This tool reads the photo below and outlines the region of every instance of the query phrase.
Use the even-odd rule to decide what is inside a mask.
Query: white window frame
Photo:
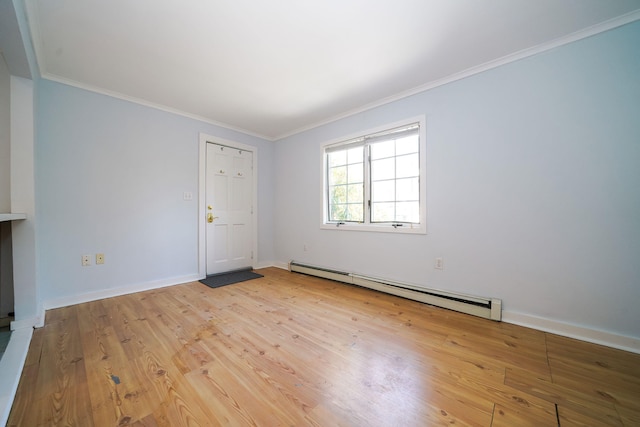
[[[329,141],[321,145],[321,168],[322,172],[321,193],[321,229],[347,231],[368,231],[407,234],[427,234],[427,227],[426,220],[427,216],[426,165],[426,116],[418,116],[363,131],[353,135],[339,138]],[[328,218],[328,187],[327,164],[327,148],[368,136],[409,125],[419,123],[419,183],[420,191],[419,210],[419,223],[402,223],[402,226],[395,226],[391,223],[370,223],[370,207],[368,201],[370,197],[369,189],[370,183],[366,181],[370,180],[368,171],[370,163],[369,159],[365,157],[365,206],[365,222],[361,223],[349,222],[331,222]]]

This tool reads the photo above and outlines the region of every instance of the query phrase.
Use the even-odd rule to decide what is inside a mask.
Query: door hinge
[[[254,258],[254,254],[252,250],[251,252],[251,258],[253,261]]]

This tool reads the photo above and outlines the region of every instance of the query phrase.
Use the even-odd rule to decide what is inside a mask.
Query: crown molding
[[[587,38],[616,28],[640,20],[640,9],[603,22],[542,44],[527,48],[485,63],[416,87],[345,112],[320,122],[291,131],[274,138],[276,141],[355,115],[405,98],[487,71],[514,62]]]
[[[118,92],[105,89],[99,87],[78,82],[74,80],[68,79],[49,73],[44,73],[41,78],[66,85],[129,102],[155,109],[202,122],[258,138],[268,141],[274,141],[274,138],[263,135],[244,129],[240,128],[202,116],[143,99],[123,94]]]
[[[423,92],[514,62],[605,32],[636,21],[640,20],[640,9],[627,14],[611,19],[542,44],[512,53],[491,61],[487,62],[393,95],[344,112],[321,121],[272,137],[237,127],[199,115],[127,95],[68,79],[49,73],[41,73],[42,78],[48,80],[141,105],[181,116],[268,141],[275,142],[337,121]],[[46,69],[44,57],[38,43],[33,43],[40,70]],[[32,0],[27,0],[28,17],[37,21],[37,14],[33,12]],[[33,28],[37,26],[30,25],[32,33],[32,39],[39,40]]]

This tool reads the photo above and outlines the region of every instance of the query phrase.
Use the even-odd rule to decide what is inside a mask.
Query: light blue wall
[[[37,100],[36,173],[38,275],[42,301],[166,281],[176,280],[198,274],[198,225],[197,221],[199,132],[258,147],[259,262],[273,262],[273,143],[177,115],[49,81],[41,80]],[[94,254],[105,253],[106,263],[100,266],[81,267],[81,254]],[[193,201],[183,201],[183,192],[193,192]]]
[[[503,299],[505,312],[519,313],[640,339],[640,113],[640,21],[629,25],[539,54],[276,142],[276,256],[280,262],[295,260],[438,288]],[[400,235],[321,230],[321,143],[419,114],[427,115],[427,168],[428,235]],[[433,270],[434,257],[444,257],[444,271]]]

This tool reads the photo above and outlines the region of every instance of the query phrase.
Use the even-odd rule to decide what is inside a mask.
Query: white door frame
[[[258,220],[257,190],[258,174],[258,151],[257,147],[252,146],[232,141],[206,134],[200,132],[199,139],[199,180],[198,203],[198,273],[201,279],[206,277],[206,186],[206,143],[214,143],[245,151],[249,151],[253,153],[253,160],[252,199],[253,211],[252,220],[253,262],[254,266],[258,265]]]

